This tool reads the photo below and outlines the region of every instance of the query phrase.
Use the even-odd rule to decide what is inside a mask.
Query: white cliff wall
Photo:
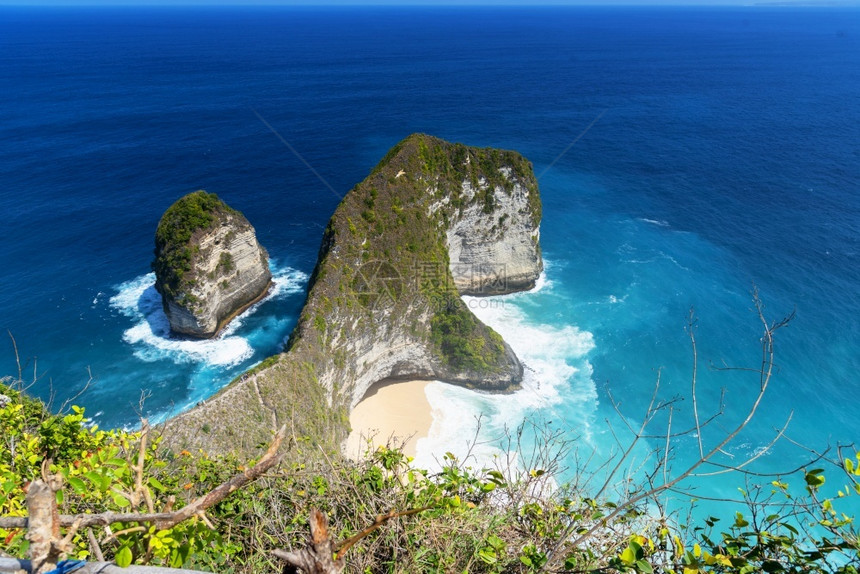
[[[471,201],[477,192],[485,192],[488,185],[485,179],[480,179],[477,191],[468,180],[463,182],[462,192],[468,204],[446,232],[451,272],[457,288],[462,295],[495,295],[516,292],[533,288],[542,270],[542,261],[539,245],[539,224],[535,220],[529,201],[529,190],[518,181],[514,181],[511,192],[500,186],[495,186],[493,192],[493,209],[488,213],[480,202]],[[510,169],[502,168],[501,172],[511,181]]]
[[[259,245],[253,228],[244,217],[232,213],[222,215],[220,224],[210,230],[196,234],[194,241],[197,251],[192,257],[193,283],[180,301],[170,297],[164,298],[165,310],[173,331],[195,337],[212,337],[229,320],[249,305],[264,296],[272,282],[266,251]]]

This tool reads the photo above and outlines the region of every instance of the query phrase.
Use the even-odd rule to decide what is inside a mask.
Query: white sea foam
[[[544,270],[540,274],[537,280],[536,279],[535,287],[528,292],[531,293],[536,293],[544,290],[545,289],[551,289],[553,285],[552,281],[547,278],[547,269],[551,264],[546,260],[544,260]]]
[[[144,361],[151,362],[168,359],[178,363],[203,363],[214,366],[233,366],[249,358],[254,352],[247,338],[235,335],[242,324],[243,319],[254,313],[262,302],[253,305],[230,323],[226,329],[215,338],[207,340],[189,340],[171,336],[168,320],[162,309],[161,298],[154,286],[155,273],[148,273],[118,286],[118,293],[109,299],[111,307],[133,320],[134,324],[123,333],[123,340],[133,347],[135,356]],[[301,290],[307,278],[305,273],[288,268],[275,271],[273,288],[263,301]]]
[[[575,421],[577,431],[588,439],[590,414],[596,402],[596,395],[586,354],[595,346],[592,335],[573,326],[557,326],[532,323],[514,301],[527,296],[528,294],[480,299],[493,304],[476,304],[476,298],[464,297],[465,302],[480,319],[498,332],[511,346],[524,365],[525,371],[521,389],[511,394],[488,394],[436,382],[427,385],[426,392],[432,410],[433,422],[428,436],[416,443],[416,465],[438,470],[441,455],[449,451],[463,461],[469,455],[469,464],[477,467],[509,464],[514,454],[503,451],[505,429],[512,429],[529,417],[558,417],[567,421]],[[480,419],[480,433],[476,434]]]
[[[657,220],[646,218],[636,218],[640,221],[661,227],[669,227],[669,223],[663,220]]]

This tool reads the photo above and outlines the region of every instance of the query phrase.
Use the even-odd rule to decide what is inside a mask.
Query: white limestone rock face
[[[243,215],[227,206],[211,193],[195,192],[179,200],[163,215],[156,238],[156,260],[153,265],[156,272],[156,288],[162,295],[164,309],[174,333],[196,338],[212,338],[233,318],[265,295],[272,283],[267,253],[257,240],[254,229]]]
[[[468,204],[454,220],[447,231],[447,241],[451,273],[457,289],[461,295],[487,296],[513,293],[533,288],[543,269],[542,257],[539,245],[539,219],[535,218],[527,186],[513,178],[509,168],[500,168],[500,172],[511,185],[509,190],[497,184],[490,190],[486,179],[478,180],[478,190],[468,180],[462,183],[462,194]],[[492,209],[486,209],[484,203],[471,201],[476,194],[485,195],[492,194]]]

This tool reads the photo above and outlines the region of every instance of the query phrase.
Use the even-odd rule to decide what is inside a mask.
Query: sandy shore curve
[[[401,446],[406,456],[415,457],[417,440],[428,436],[432,422],[431,406],[426,395],[426,388],[429,382],[424,380],[412,381],[386,380],[373,385],[365,396],[350,413],[350,425],[352,430],[346,442],[345,455],[356,460],[369,450],[374,450],[380,446]]]

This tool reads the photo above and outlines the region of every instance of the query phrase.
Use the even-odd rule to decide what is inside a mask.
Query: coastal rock
[[[348,412],[378,380],[395,378],[434,379],[486,391],[508,391],[516,389],[523,376],[523,366],[501,336],[476,318],[460,295],[508,293],[532,287],[543,268],[538,239],[541,207],[537,184],[530,162],[515,152],[453,144],[418,133],[398,143],[360,184],[356,185],[339,204],[326,229],[304,307],[285,351],[233,383],[202,405],[172,420],[171,439],[178,448],[201,447],[211,451],[250,450],[266,440],[276,426],[288,421],[298,436],[308,436],[323,445],[339,445],[347,434]],[[231,420],[229,428],[211,428],[214,420]]]
[[[211,338],[235,316],[265,295],[272,283],[267,253],[258,243],[254,229],[241,213],[229,207],[215,195],[199,190],[178,200],[162,215],[156,234],[155,258],[153,268],[156,274],[156,288],[162,296],[163,306],[173,332],[196,338]]]
[[[499,170],[505,180],[492,186],[485,178],[479,178],[476,188],[468,181],[463,181],[461,194],[467,203],[446,232],[451,272],[456,286],[461,295],[481,296],[507,294],[533,288],[543,268],[539,242],[539,217],[534,216],[529,187],[513,175],[511,168],[502,166]],[[484,197],[482,202],[472,201],[476,197]]]

